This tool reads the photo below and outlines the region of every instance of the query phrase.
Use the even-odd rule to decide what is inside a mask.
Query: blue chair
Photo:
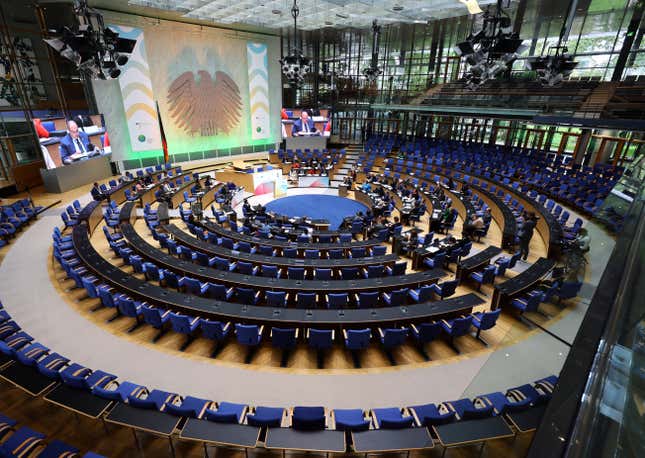
[[[12,433],[7,440],[0,445],[0,455],[3,456],[20,458],[30,456],[34,450],[42,444],[46,436],[43,434],[24,426]]]
[[[371,338],[371,332],[369,328],[355,330],[351,329],[343,330],[343,334],[345,346],[352,354],[355,367],[361,367],[358,355],[358,351],[366,349],[369,346]]]
[[[278,307],[286,307],[287,303],[287,296],[286,292],[280,291],[266,291],[265,295],[266,299],[267,306]]]
[[[427,267],[432,268],[438,268],[442,267],[445,263],[446,257],[446,253],[444,252],[438,252],[432,257],[425,258],[423,262]]]
[[[298,292],[296,299],[296,307],[302,309],[316,308],[316,294],[312,292]]]
[[[359,292],[356,297],[356,300],[358,308],[370,308],[378,306],[379,298],[379,292],[375,291],[376,292]]]
[[[60,379],[60,371],[64,369],[67,365],[69,363],[69,359],[66,358],[57,353],[51,353],[45,357],[37,362],[36,365],[37,370],[43,375],[51,379],[57,380]]]
[[[200,326],[203,337],[215,341],[215,345],[210,355],[213,359],[218,354],[221,345],[225,340],[228,337],[231,326],[231,322],[224,323],[220,321],[216,321],[207,319],[201,319]]]
[[[495,273],[496,269],[495,265],[488,265],[481,271],[472,272],[468,277],[473,280],[478,284],[477,291],[480,291],[483,284],[493,284],[495,277]]]
[[[396,262],[391,268],[390,266],[386,267],[386,272],[387,270],[388,275],[392,275],[396,276],[401,275],[405,275],[405,272],[407,267],[407,263],[406,261],[402,261],[400,262]]]
[[[369,265],[371,266],[367,266],[367,268],[363,273],[364,278],[379,278],[384,276],[385,274],[385,267],[382,265]]]
[[[261,427],[281,427],[283,417],[285,412],[285,408],[266,407],[258,406],[251,409],[251,412],[246,415],[247,423],[252,426]]]
[[[451,423],[456,420],[456,414],[454,411],[447,409],[445,405],[436,406],[435,404],[427,404],[425,405],[420,405],[409,407],[408,409],[414,417],[416,422],[419,427],[428,427],[441,425]]]
[[[307,331],[307,339],[309,346],[317,351],[317,368],[324,368],[324,351],[332,348],[335,335],[334,330],[309,328]]]
[[[541,298],[539,294],[529,294],[519,297],[513,298],[510,303],[511,307],[517,309],[521,315],[527,312],[537,312],[541,302]]]
[[[237,264],[237,272],[241,274],[255,276],[259,270],[259,268],[251,263],[250,262],[238,261]]]
[[[384,350],[392,365],[397,365],[392,353],[392,350],[404,344],[408,334],[408,328],[403,327],[399,328],[378,328],[379,336]]]
[[[342,249],[332,249],[328,250],[328,255],[329,259],[340,259],[344,258],[344,254]]]
[[[498,264],[504,263],[508,260],[508,264],[506,266],[507,269],[512,269],[520,258],[521,253],[518,251],[513,254],[510,258],[501,256],[495,260],[495,264],[500,265]]]
[[[326,305],[328,309],[331,308],[337,309],[338,308],[346,308],[348,305],[348,293],[330,293],[326,295]]]
[[[131,333],[141,325],[142,303],[132,300],[126,296],[122,295],[116,298],[116,303],[117,309],[120,316],[130,317],[135,319],[135,322],[126,332]]]
[[[296,346],[298,335],[298,329],[292,328],[286,328],[272,327],[270,335],[273,346],[282,350],[281,367],[286,367],[288,360],[289,352]]]
[[[428,322],[430,323],[411,324],[411,333],[417,344],[417,347],[426,360],[431,359],[424,348],[425,344],[430,343],[440,336],[442,329],[441,322]]]
[[[282,251],[282,255],[283,257],[292,258],[297,258],[297,248],[283,248]]]
[[[296,430],[313,431],[320,430],[324,430],[326,426],[326,416],[324,407],[306,407],[298,406],[293,408],[291,423],[292,428]]]
[[[244,241],[240,241],[239,243],[238,241],[238,250],[242,252],[253,254],[256,252],[256,248],[252,247],[250,243]]]
[[[353,280],[358,278],[359,276],[359,269],[356,267],[342,267],[340,270],[340,274],[342,279],[345,280]]]
[[[153,337],[152,342],[156,342],[165,334],[166,330],[165,326],[168,321],[169,323],[170,315],[170,311],[151,306],[147,304],[142,304],[141,310],[142,312],[144,322],[158,330],[158,333]]]
[[[160,411],[166,404],[168,402],[176,396],[176,394],[155,389],[149,392],[146,390],[132,394],[128,396],[128,404],[134,407],[150,410],[155,410]]]
[[[573,282],[569,281],[563,281],[560,286],[556,294],[558,297],[558,305],[563,300],[574,298],[577,296],[582,286],[582,282],[577,281]]]
[[[512,399],[501,392],[494,392],[478,396],[476,400],[493,407],[493,416],[497,416],[520,412],[526,410],[530,407],[530,400],[526,398],[519,400]]]
[[[320,258],[320,254],[319,250],[313,249],[306,249],[304,253],[304,257],[308,259],[318,259]]]
[[[217,405],[217,410],[207,408],[204,413],[203,418],[209,421],[220,423],[240,424],[243,420],[248,407],[247,405],[227,402],[219,402]]]
[[[341,431],[365,431],[369,429],[370,425],[370,421],[368,420],[364,411],[360,409],[335,409],[331,412],[335,423],[335,429]]]
[[[209,282],[206,285],[206,289],[204,290],[203,295],[205,297],[222,301],[227,301],[231,298],[234,293],[234,288]]]
[[[184,191],[183,193],[184,199],[185,202],[189,204],[196,202],[197,199],[194,197],[189,196],[188,191]]]
[[[455,412],[459,420],[470,420],[486,418],[493,416],[494,413],[493,406],[487,403],[478,402],[477,405],[467,398],[457,400],[444,403]]]
[[[243,304],[256,305],[260,297],[260,291],[257,291],[251,288],[239,288],[239,286],[236,290],[236,301]]]
[[[353,247],[351,248],[350,249],[350,258],[359,258],[367,256],[367,251],[365,247]]]
[[[305,278],[305,270],[304,268],[296,267],[288,267],[287,270],[287,275],[288,279],[292,280],[304,280]]]
[[[375,429],[403,429],[411,426],[414,420],[411,415],[404,416],[402,410],[398,408],[378,408],[372,410],[372,416],[374,423]]]
[[[446,334],[450,337],[449,344],[459,355],[461,351],[455,346],[454,339],[465,335],[468,333],[473,321],[473,315],[468,315],[470,316],[463,317],[448,321],[444,320],[441,321],[442,328]]]
[[[15,356],[18,361],[25,366],[29,366],[33,367],[43,356],[48,354],[50,349],[39,343],[32,343],[24,346],[15,352]]]
[[[407,292],[412,300],[417,303],[421,303],[431,301],[433,298],[433,285],[425,285],[418,289],[411,289]]]
[[[315,280],[328,281],[332,280],[332,270],[327,268],[316,268],[314,272],[314,276]]]
[[[262,265],[261,268],[261,276],[263,277],[274,278],[280,278],[281,274],[280,271],[277,266],[273,265]]]
[[[183,398],[180,396],[176,396],[171,400],[165,403],[164,412],[165,412],[178,417],[183,417],[201,419],[207,407],[211,401],[190,396]]]
[[[477,330],[475,338],[479,340],[487,346],[488,344],[480,335],[481,331],[490,329],[495,326],[496,322],[499,317],[501,312],[501,308],[494,311],[486,312],[478,312],[473,314],[473,325]]]
[[[383,245],[377,245],[373,247],[372,246],[371,252],[372,256],[382,256],[386,255],[387,247]]]
[[[237,342],[241,345],[246,346],[248,349],[247,355],[245,359],[245,363],[250,363],[256,348],[261,343],[264,326],[252,325],[247,325],[236,322],[235,326]]]
[[[390,292],[386,292],[382,293],[383,298],[386,303],[390,306],[401,306],[406,304],[407,302],[408,293],[409,289],[404,287],[403,289],[395,290]]]
[[[186,292],[191,294],[200,296],[203,295],[207,288],[207,283],[202,283],[198,280],[193,278],[185,277],[183,282],[183,286]]]
[[[456,291],[457,285],[458,287],[459,281],[457,280],[450,280],[440,284],[434,284],[430,285],[433,291],[442,299],[452,296]]]
[[[193,318],[179,313],[171,312],[169,318],[173,331],[185,335],[186,339],[178,351],[185,351],[195,338],[195,332],[199,326],[200,322],[200,318],[198,317]]]

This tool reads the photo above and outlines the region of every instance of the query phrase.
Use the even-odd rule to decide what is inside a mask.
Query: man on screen
[[[309,119],[307,111],[303,110],[300,119],[296,120],[293,125],[292,132],[292,136],[311,135],[320,135],[320,133],[315,127],[313,120]]]
[[[78,159],[94,154],[95,147],[90,143],[88,135],[84,132],[80,131],[76,122],[71,119],[68,123],[68,134],[61,139],[59,148],[62,162],[65,164],[69,164]]]

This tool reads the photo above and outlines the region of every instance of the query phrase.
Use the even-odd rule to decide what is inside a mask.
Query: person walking
[[[535,219],[531,214],[525,221],[519,236],[520,252],[520,257],[526,262],[529,252],[529,248],[531,239],[533,235],[536,224]]]

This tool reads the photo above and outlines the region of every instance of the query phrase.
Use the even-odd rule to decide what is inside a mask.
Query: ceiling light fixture
[[[297,29],[297,18],[299,14],[299,9],[297,5],[297,0],[294,0],[291,10],[291,14],[294,20],[294,46],[291,51],[291,54],[280,59],[283,74],[288,81],[290,86],[297,87],[303,83],[306,76],[310,71],[311,63],[310,59],[303,56],[302,51],[298,48]]]
[[[568,48],[564,46],[549,47],[549,54],[553,49],[556,53],[545,56],[532,57],[528,59],[526,65],[528,69],[536,72],[539,82],[544,86],[554,87],[560,85],[572,72],[578,64],[568,52]]]
[[[511,17],[502,9],[502,0],[497,0],[497,6],[493,14],[488,10],[484,13],[482,28],[476,33],[471,33],[466,41],[456,44],[455,51],[466,64],[468,68],[464,75],[467,88],[475,90],[489,80],[495,79],[510,69],[513,63],[526,48],[522,45],[522,41],[517,33],[511,31]]]
[[[367,67],[362,70],[363,75],[366,78],[368,85],[374,85],[379,77],[383,72],[378,66],[379,39],[381,27],[378,24],[376,18],[372,24],[373,37],[372,38],[372,56],[371,63],[370,67]]]

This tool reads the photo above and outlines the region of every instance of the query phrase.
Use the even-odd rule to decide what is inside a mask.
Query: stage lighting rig
[[[299,14],[299,9],[297,5],[297,0],[294,0],[291,10],[291,14],[294,20],[294,46],[292,49],[290,54],[280,59],[282,73],[292,87],[298,87],[303,83],[306,76],[311,71],[311,60],[303,55],[301,50],[297,47],[297,18]]]
[[[475,33],[471,33],[465,41],[457,44],[455,50],[469,68],[464,76],[467,87],[474,90],[489,80],[497,79],[510,68],[519,55],[525,48],[517,33],[512,32],[511,28],[512,22],[510,17],[502,7],[502,0],[498,0],[495,10],[491,13],[490,9],[483,13],[481,29]]]
[[[120,67],[126,64],[136,44],[135,40],[120,38],[118,34],[104,25],[103,16],[96,10],[89,7],[86,0],[74,0],[73,9],[76,23],[72,26],[50,31],[51,38],[43,40],[63,57],[73,62],[77,67],[82,76],[93,79],[117,78],[121,72]]]
[[[362,72],[363,76],[366,78],[368,85],[373,85],[377,81],[379,76],[383,73],[382,69],[378,67],[379,44],[379,40],[381,28],[378,24],[377,20],[375,19],[372,24],[372,30],[373,34],[372,41],[372,57],[370,66],[363,69]]]
[[[548,55],[544,56],[532,57],[527,60],[527,68],[537,73],[538,80],[542,85],[552,87],[557,86],[562,83],[564,79],[568,77],[578,64],[574,59],[572,55],[568,54],[568,48],[565,46],[555,46],[549,48]],[[550,54],[553,49],[554,54]]]

